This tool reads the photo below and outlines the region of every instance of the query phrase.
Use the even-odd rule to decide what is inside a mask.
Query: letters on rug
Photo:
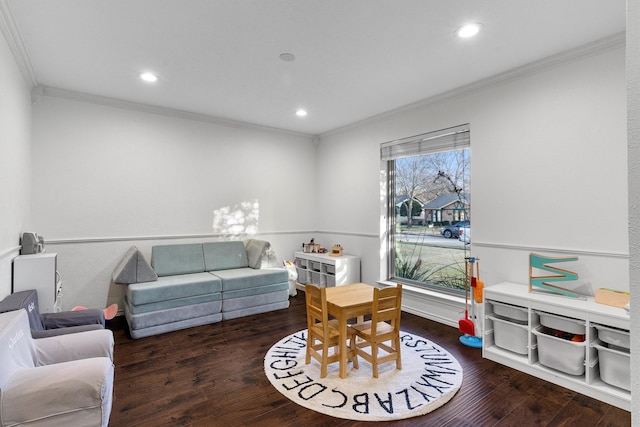
[[[264,358],[265,373],[272,385],[283,395],[300,405],[312,410],[343,419],[374,421],[401,419],[423,415],[436,409],[448,402],[461,387],[463,376],[462,367],[456,359],[442,347],[424,338],[401,331],[402,370],[397,370],[394,362],[380,365],[379,379],[372,378],[371,364],[359,357],[359,369],[355,369],[349,362],[347,378],[341,379],[338,372],[339,363],[330,364],[326,378],[320,378],[320,364],[313,359],[309,365],[305,365],[307,331],[303,330],[283,338],[269,349]]]

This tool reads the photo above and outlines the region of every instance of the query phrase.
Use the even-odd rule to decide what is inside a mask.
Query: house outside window
[[[382,246],[386,248],[387,280],[449,293],[457,294],[464,291],[465,281],[465,259],[470,256],[470,244],[458,239],[460,227],[470,227],[471,215],[470,171],[470,134],[468,124],[456,127],[381,144],[381,158],[386,178],[386,226]]]

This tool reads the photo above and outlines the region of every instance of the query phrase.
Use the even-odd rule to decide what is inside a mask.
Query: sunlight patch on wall
[[[213,232],[231,236],[246,235],[252,235],[256,234],[258,230],[259,208],[259,203],[257,199],[255,200],[242,202],[233,206],[227,206],[213,211]]]

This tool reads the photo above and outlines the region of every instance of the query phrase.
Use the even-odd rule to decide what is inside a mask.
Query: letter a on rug
[[[329,365],[327,376],[320,379],[320,364],[313,359],[309,365],[305,365],[307,331],[303,330],[282,339],[268,350],[264,360],[265,374],[276,389],[289,399],[306,408],[335,417],[352,420],[377,421],[400,419],[424,415],[442,406],[454,396],[461,386],[463,377],[462,367],[456,359],[442,347],[424,338],[401,331],[402,370],[397,370],[394,362],[381,365],[378,379],[372,377],[371,365],[360,358],[359,369],[355,369],[349,364],[347,378],[340,379],[338,363]]]

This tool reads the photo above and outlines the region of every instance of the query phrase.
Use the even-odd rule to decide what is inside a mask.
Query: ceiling
[[[549,56],[625,32],[625,0],[321,0],[0,0],[0,9],[24,58],[31,84],[111,98],[314,135],[322,134],[379,115]],[[454,31],[468,21],[481,22],[484,28],[474,39],[458,39]],[[155,84],[144,83],[137,77],[141,71],[154,71],[160,78]],[[295,55],[295,61],[283,61],[279,57],[283,52]],[[299,107],[308,110],[307,117],[297,117],[294,113]]]

